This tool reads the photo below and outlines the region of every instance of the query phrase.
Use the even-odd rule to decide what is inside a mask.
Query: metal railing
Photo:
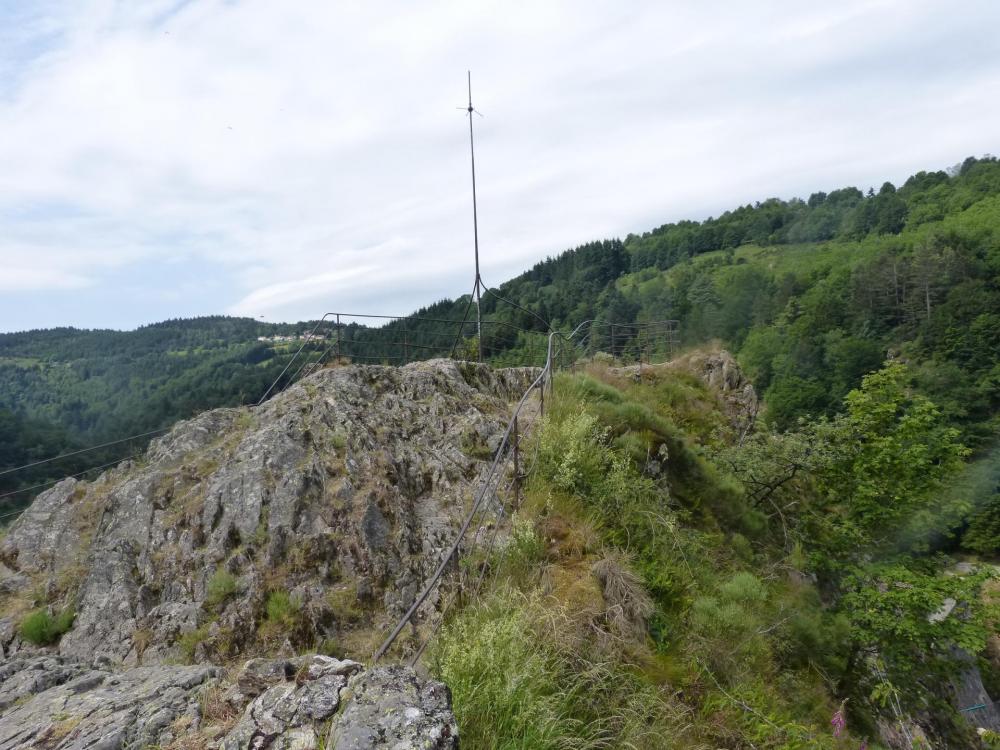
[[[605,349],[600,344],[608,342],[618,361],[627,362],[630,358],[640,368],[656,359],[671,357],[677,344],[677,321],[658,321],[651,323],[622,325],[598,321],[586,321],[567,334],[555,330],[547,336],[546,357],[540,372],[515,405],[499,445],[490,464],[473,495],[472,503],[454,539],[441,558],[420,592],[373,655],[375,663],[384,657],[408,625],[415,629],[419,619],[435,618],[429,633],[420,639],[410,659],[411,664],[415,663],[443,624],[450,609],[467,589],[472,600],[478,595],[490,567],[489,560],[502,524],[519,505],[521,488],[534,466],[534,459],[526,472],[522,470],[521,441],[524,427],[529,425],[533,416],[532,397],[537,395],[537,414],[544,416],[546,391],[551,399],[556,371],[569,368]],[[485,553],[475,585],[470,587],[461,566],[462,558],[469,559],[485,545]],[[451,595],[440,607],[438,613],[421,611],[428,608],[434,593],[439,592],[450,571],[455,574]]]
[[[337,362],[395,365],[440,357],[466,359],[478,356],[477,327],[476,321],[417,316],[390,316],[386,315],[328,312],[301,339],[301,344],[259,400],[259,404],[332,360]],[[543,366],[546,354],[546,336],[548,332],[523,328],[504,321],[482,320],[482,353],[486,360],[504,364]],[[504,354],[517,350],[517,362],[503,362]],[[476,342],[477,355],[465,356],[471,354],[470,342]],[[380,327],[369,326],[370,321],[382,322]]]
[[[504,321],[482,320],[482,348],[476,338],[478,331],[476,321],[416,316],[395,316],[330,312],[325,314],[302,339],[299,347],[259,400],[258,404],[330,362],[396,365],[439,357],[465,359],[474,359],[480,351],[487,362],[502,366],[546,366],[548,354],[548,331],[526,329]],[[672,358],[678,346],[678,322],[673,319],[640,323],[618,323],[599,321],[587,321],[578,327],[578,339],[558,339],[572,346],[577,357],[592,356],[601,351],[625,363],[643,363],[659,358]],[[359,321],[382,321],[382,327],[358,325]],[[565,358],[569,356],[568,345],[559,351],[559,356]]]

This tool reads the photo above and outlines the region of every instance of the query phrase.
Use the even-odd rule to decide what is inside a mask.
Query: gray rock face
[[[403,667],[377,668],[364,673],[359,663],[315,655],[287,659],[253,659],[243,666],[230,693],[229,703],[236,702],[240,716],[231,728],[204,712],[208,690],[221,690],[223,671],[209,666],[172,666],[138,667],[118,672],[52,656],[10,660],[0,668],[0,750],[28,749],[49,750],[127,750],[131,748],[220,748],[226,750],[322,750],[329,748],[392,748],[396,750],[457,748],[457,732],[447,689],[442,684],[420,680],[412,669]]]
[[[246,748],[317,748],[321,724],[333,717],[340,706],[342,689],[348,684],[348,676],[360,671],[361,665],[356,662],[317,655],[294,660],[253,660],[245,665],[237,681],[241,691],[264,689],[246,708],[235,728],[228,734],[222,744],[223,750],[242,750]],[[391,703],[383,702],[382,710],[392,710]],[[387,693],[383,701],[392,701],[393,697]]]
[[[349,644],[355,632],[379,633],[406,606],[452,538],[474,480],[487,464],[481,451],[467,450],[502,434],[510,401],[520,395],[537,373],[528,369],[494,371],[487,366],[439,360],[395,367],[352,366],[319,371],[257,408],[214,410],[181,424],[152,444],[145,458],[112,470],[91,483],[66,480],[40,496],[0,543],[0,614],[10,624],[28,608],[75,606],[75,623],[57,645],[61,656],[88,661],[99,655],[121,666],[151,665],[182,659],[228,661],[254,652],[272,652],[287,639],[295,649],[325,640],[348,645],[341,652],[363,653]],[[0,627],[0,645],[7,656],[30,653],[14,627]],[[276,592],[288,596],[283,615],[269,615],[268,600]]]
[[[222,750],[259,750],[266,747],[281,750],[374,750],[381,747],[399,750],[452,750],[458,748],[458,735],[447,688],[441,683],[421,680],[410,667],[381,667],[361,672],[361,664],[319,656],[290,660],[256,660],[245,665],[238,679],[238,685],[253,684],[256,688],[271,683],[246,708],[239,721],[221,743]],[[289,665],[294,669],[294,677],[286,677]]]
[[[35,748],[47,750],[116,750],[161,745],[172,742],[185,727],[196,726],[199,718],[199,690],[220,673],[214,667],[140,667],[116,673],[52,656],[10,660],[0,668],[0,701],[3,711],[0,721],[0,750]]]
[[[328,747],[334,750],[365,750],[379,748],[398,750],[450,750],[458,748],[458,730],[450,708],[450,694],[442,682],[421,682],[409,667],[394,666],[373,669],[352,679],[348,687],[351,696],[344,710],[332,727]]]

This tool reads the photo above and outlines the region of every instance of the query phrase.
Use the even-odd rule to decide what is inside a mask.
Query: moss
[[[470,428],[461,434],[460,447],[463,453],[472,458],[476,458],[482,460],[488,460],[492,458],[494,454],[492,450],[483,438],[474,428]]]

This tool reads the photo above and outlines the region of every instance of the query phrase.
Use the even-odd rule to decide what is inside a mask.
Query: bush
[[[218,568],[208,583],[206,589],[205,604],[207,607],[214,608],[219,606],[223,603],[237,591],[237,582],[235,577],[223,568]]]
[[[541,476],[550,480],[555,487],[568,492],[586,494],[600,483],[608,464],[609,454],[604,444],[606,432],[599,427],[597,418],[582,411],[559,422],[546,418],[542,424],[538,462],[538,471]]]
[[[45,609],[39,609],[26,616],[20,627],[20,635],[26,640],[36,645],[42,646],[53,644],[66,632],[71,628],[75,617],[75,612],[72,607],[67,607],[54,617]]]

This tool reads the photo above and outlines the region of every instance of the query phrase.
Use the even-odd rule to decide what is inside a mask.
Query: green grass
[[[208,608],[218,608],[237,592],[237,580],[231,573],[220,567],[215,572],[206,587],[205,606]]]
[[[207,625],[185,633],[181,635],[178,641],[178,645],[185,662],[189,663],[193,662],[198,645],[206,641],[208,637],[208,630]]]
[[[476,750],[580,750],[671,747],[678,738],[680,726],[672,728],[666,720],[674,716],[674,709],[660,692],[622,664],[598,651],[576,652],[574,639],[566,637],[575,627],[551,602],[530,598],[508,589],[495,591],[483,603],[467,609],[447,626],[432,655],[433,670],[449,685],[454,697],[454,708],[465,748]]]
[[[285,591],[274,591],[269,594],[265,607],[266,619],[269,624],[289,627],[295,622],[301,608],[299,604],[290,598]]]
[[[756,529],[739,487],[721,473],[676,421],[680,415],[693,424],[716,425],[721,421],[716,401],[699,383],[682,374],[661,372],[636,383],[594,371],[595,376],[561,375],[537,429],[538,457],[504,551],[488,567],[497,572],[484,596],[449,619],[430,654],[432,672],[450,686],[464,747],[468,750],[559,750],[749,747],[778,749],[858,747],[859,736],[834,740],[827,725],[838,704],[823,676],[842,672],[846,622],[826,613],[814,585],[788,581],[779,571],[796,564]],[[662,464],[656,473],[646,471],[651,458]]]
[[[75,610],[71,607],[67,607],[54,616],[46,609],[39,609],[27,615],[21,623],[20,628],[21,637],[35,645],[41,646],[50,645],[58,641],[61,636],[71,628],[75,617]]]

